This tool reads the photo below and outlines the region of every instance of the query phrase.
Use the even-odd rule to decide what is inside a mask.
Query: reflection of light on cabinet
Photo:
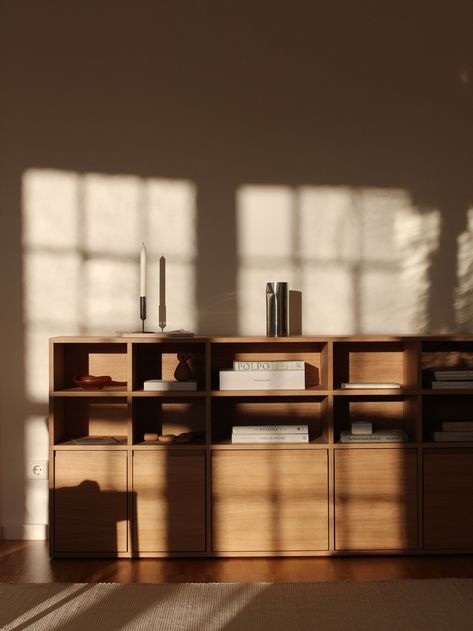
[[[254,451],[213,451],[212,458],[212,548],[216,552],[243,551],[276,551],[328,550],[328,508],[327,451],[318,452],[291,450],[269,451],[255,449]]]
[[[335,452],[335,544],[337,550],[392,550],[413,549],[417,548],[417,452],[412,449],[401,450],[385,449],[355,449]]]

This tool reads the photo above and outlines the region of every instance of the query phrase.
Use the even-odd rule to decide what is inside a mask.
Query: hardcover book
[[[297,433],[291,434],[276,433],[272,434],[232,434],[232,443],[235,444],[268,443],[296,443],[300,444],[309,442],[309,437],[308,433]]]
[[[441,381],[458,381],[473,380],[473,370],[437,370],[433,372],[433,373],[436,380]]]
[[[473,431],[473,421],[442,421],[442,430],[450,432],[451,431]]]
[[[267,370],[245,371],[220,370],[220,390],[260,390],[305,389],[305,372],[298,370]]]
[[[434,440],[438,442],[464,442],[473,441],[473,431],[450,431],[444,432],[440,431],[436,431],[434,434]]]
[[[293,434],[308,433],[308,425],[266,425],[262,426],[233,426],[232,431],[234,435],[239,434],[237,435],[259,434],[263,435],[274,434]]]
[[[120,440],[112,436],[82,436],[84,437],[74,438],[69,440],[68,443],[78,445],[109,445],[120,444]]]
[[[456,381],[450,380],[452,381],[432,381],[432,389],[473,389],[473,381],[465,380],[460,381]]]
[[[344,382],[340,384],[342,389],[397,389],[401,388],[401,384],[397,383],[385,382]]]
[[[376,430],[371,434],[359,435],[353,434],[348,431],[342,431],[340,434],[340,443],[371,442],[404,442],[408,441],[408,436],[404,431],[391,429],[393,430]]]
[[[291,360],[289,361],[233,361],[233,371],[259,371],[282,370],[297,370],[304,371],[306,362],[297,360]]]

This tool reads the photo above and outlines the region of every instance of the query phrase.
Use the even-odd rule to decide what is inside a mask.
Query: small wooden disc
[[[165,435],[160,435],[159,438],[159,442],[164,443],[171,443],[175,442],[176,436],[173,434],[167,434]]]
[[[144,434],[144,441],[158,441],[159,437],[159,435],[160,434],[156,433],[149,432]]]

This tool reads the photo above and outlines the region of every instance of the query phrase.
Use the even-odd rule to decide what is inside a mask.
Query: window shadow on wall
[[[421,327],[424,332],[471,330],[471,284],[460,285],[460,316],[455,309],[458,291],[458,256],[462,254],[464,280],[471,268],[471,246],[465,230],[471,200],[472,82],[471,2],[459,0],[448,11],[416,1],[385,8],[375,3],[358,6],[338,3],[287,7],[286,3],[274,3],[270,9],[243,1],[229,8],[215,1],[183,7],[174,3],[149,3],[131,16],[128,2],[74,3],[66,9],[55,1],[47,12],[40,3],[5,6],[3,45],[8,52],[3,76],[5,134],[2,156],[2,206],[5,210],[1,249],[7,260],[3,322],[6,332],[2,378],[2,450],[15,455],[15,465],[3,464],[2,499],[20,522],[24,506],[24,419],[36,410],[24,388],[27,372],[24,357],[27,334],[22,289],[23,268],[21,245],[21,192],[24,173],[31,169],[49,169],[80,174],[133,174],[140,178],[160,177],[194,182],[198,207],[195,293],[196,331],[205,334],[236,334],[243,329],[238,319],[237,190],[245,184],[303,187],[393,188],[406,190],[419,212],[437,210],[440,217],[440,238],[433,257],[428,258],[428,312]],[[102,199],[82,228],[102,216],[107,199]],[[60,224],[54,225],[59,247],[68,247]],[[353,333],[359,332],[359,320],[355,316]],[[122,234],[117,249],[127,240]],[[42,402],[38,414],[46,413]]]

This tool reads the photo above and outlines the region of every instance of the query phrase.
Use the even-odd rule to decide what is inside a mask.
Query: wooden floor
[[[473,577],[473,556],[379,557],[297,558],[188,559],[95,560],[49,559],[46,541],[0,541],[0,582],[125,582],[152,583],[197,582],[260,582],[355,581],[390,580],[451,577]]]

